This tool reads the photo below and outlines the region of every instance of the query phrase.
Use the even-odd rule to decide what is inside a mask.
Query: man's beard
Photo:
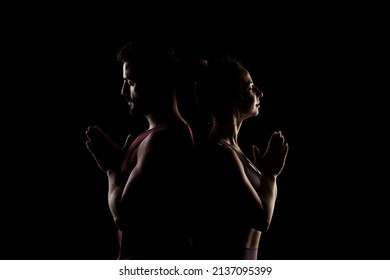
[[[147,111],[146,109],[139,106],[139,103],[136,107],[134,103],[131,103],[129,110],[129,114],[132,116],[139,116],[144,115],[148,112]]]

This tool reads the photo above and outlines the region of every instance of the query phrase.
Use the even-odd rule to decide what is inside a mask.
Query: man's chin
[[[141,111],[134,108],[130,108],[129,113],[131,116],[136,116],[143,115],[143,111],[142,113]]]

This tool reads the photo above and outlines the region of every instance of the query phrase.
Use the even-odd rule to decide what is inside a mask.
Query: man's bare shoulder
[[[189,127],[185,124],[175,124],[177,123],[171,125],[167,125],[162,129],[154,132],[147,136],[140,146],[140,150],[164,150],[169,149],[173,150],[177,149],[181,149],[184,147],[192,147],[193,145],[191,131]]]

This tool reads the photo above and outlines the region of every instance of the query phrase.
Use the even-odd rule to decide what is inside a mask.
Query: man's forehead
[[[145,65],[127,62],[126,61],[123,65],[123,78],[139,82],[146,81],[146,80],[151,82],[152,80],[157,78],[156,77],[154,71],[155,69],[152,67],[145,67]]]

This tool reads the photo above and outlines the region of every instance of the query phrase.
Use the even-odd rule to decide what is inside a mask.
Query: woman
[[[288,146],[281,132],[274,132],[271,136],[264,154],[260,155],[259,149],[253,145],[253,162],[245,155],[238,143],[238,134],[244,120],[259,115],[260,101],[263,94],[254,84],[250,74],[243,64],[235,60],[228,58],[217,62],[205,64],[204,70],[197,82],[197,96],[202,110],[209,114],[211,123],[207,140],[198,146],[198,176],[199,180],[196,188],[193,236],[192,242],[198,259],[257,259],[259,244],[261,233],[268,230],[273,215],[277,191],[277,179],[284,167],[288,150]]]

